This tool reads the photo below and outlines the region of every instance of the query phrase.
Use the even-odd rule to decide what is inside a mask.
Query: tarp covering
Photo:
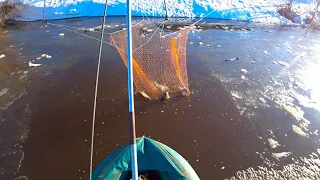
[[[138,164],[139,171],[156,170],[159,175],[162,179],[185,180],[195,180],[199,179],[199,178],[193,169],[184,158],[175,151],[169,147],[159,142],[153,140],[149,138],[143,136],[143,137],[136,139],[137,146]],[[102,162],[95,170],[93,174],[93,180],[125,180],[130,172],[131,170],[130,145],[126,145],[121,147],[113,152],[105,159]]]

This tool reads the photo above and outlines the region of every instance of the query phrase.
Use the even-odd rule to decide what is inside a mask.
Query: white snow
[[[287,0],[213,0],[166,0],[167,9],[169,17],[202,17],[227,19],[271,23],[289,23],[289,20],[281,16],[277,11],[280,4],[284,4]],[[18,11],[21,13],[17,20],[24,20],[28,21],[33,20],[41,20],[43,16],[43,11],[44,3],[45,1],[45,19],[57,19],[84,16],[103,16],[104,0],[94,0],[90,1],[80,0],[18,0],[22,3],[17,3]],[[165,10],[163,1],[148,0],[132,1],[132,15],[137,16],[165,16]],[[126,9],[125,4],[127,0],[108,0],[108,15],[125,15]],[[309,0],[301,0],[295,4],[295,9],[301,11],[305,11],[308,9],[315,8],[309,2]],[[213,11],[215,13],[208,14]]]
[[[4,53],[3,55],[2,53],[0,56],[0,59],[5,57]]]

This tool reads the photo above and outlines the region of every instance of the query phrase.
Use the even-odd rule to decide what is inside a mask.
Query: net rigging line
[[[163,21],[161,23],[154,32],[154,33],[146,43],[135,49],[132,51],[134,52],[138,50],[142,47],[149,43],[159,29],[161,30],[161,31],[160,35],[163,37],[171,36],[174,34],[176,34],[187,28],[193,27],[205,18],[214,12],[216,10],[213,10],[201,18],[197,21],[186,27],[168,34],[162,35],[162,32],[164,28],[165,22],[168,20],[166,19]],[[57,27],[73,32],[78,34],[95,40],[100,41],[98,38],[93,38],[95,37],[90,36],[71,30],[70,29],[72,29],[84,30],[83,26],[82,28],[75,27],[59,24],[51,23],[47,22],[47,24],[54,25]],[[141,22],[146,18],[150,23],[154,24],[143,11],[142,14],[143,20],[135,24],[135,25]],[[113,46],[122,51],[126,51],[122,49],[119,49],[119,47],[117,47],[109,42],[105,41],[102,42],[105,43],[111,46]],[[119,30],[114,32],[108,33],[103,33],[106,34],[111,35],[120,31],[122,30]],[[101,32],[95,31],[92,32],[99,33]],[[138,5],[140,2],[141,1],[138,1]],[[44,2],[44,6],[45,8],[45,4]],[[42,12],[44,13],[44,11]],[[44,14],[43,15],[44,18]],[[44,1],[45,3],[45,0]],[[166,13],[167,15],[167,12]]]

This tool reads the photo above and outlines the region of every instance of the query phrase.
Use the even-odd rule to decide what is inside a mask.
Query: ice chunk
[[[264,54],[271,54],[267,51],[264,51]]]
[[[146,32],[152,32],[154,30],[152,29],[147,29]]]
[[[275,61],[272,61],[273,64],[279,64]]]
[[[238,57],[229,59],[231,61],[235,60],[239,60],[240,58],[241,57]]]
[[[60,33],[59,36],[64,36],[65,34],[64,33]]]
[[[4,53],[3,55],[2,53],[0,56],[0,59],[5,57]]]
[[[203,45],[203,42],[199,42],[199,45]]]
[[[42,59],[43,58],[49,58],[47,59],[52,58],[52,56],[47,54],[42,54],[41,56],[36,58],[38,60]]]
[[[29,67],[36,67],[41,66],[41,64],[37,64],[33,63],[30,61],[29,62]]]
[[[278,61],[279,64],[283,66],[289,66],[289,64],[285,62],[281,61]]]
[[[243,74],[241,77],[241,79],[246,80],[246,78]]]
[[[292,154],[291,152],[282,152],[280,153],[272,153],[272,155],[275,159],[279,160],[283,158],[285,158]]]
[[[303,137],[306,137],[307,135],[301,128],[295,125],[292,125],[292,128],[295,133]]]
[[[245,69],[244,69],[239,70],[243,73],[245,73],[245,74],[249,72]]]
[[[9,90],[8,88],[5,88],[0,91],[0,96],[2,96],[6,94]]]
[[[238,99],[239,99],[243,98],[237,93],[231,93],[232,96]]]
[[[266,102],[265,98],[261,97],[259,97],[259,99],[262,103],[266,103]]]
[[[275,147],[282,146],[278,143],[279,142],[271,138],[268,138],[268,142],[270,147],[273,148],[277,148]]]
[[[251,62],[251,64],[255,64],[256,63],[253,59]]]

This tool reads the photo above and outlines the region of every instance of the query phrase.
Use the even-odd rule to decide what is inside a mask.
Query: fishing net
[[[189,94],[189,90],[186,59],[186,45],[190,28],[183,29],[178,32],[171,35],[165,35],[156,25],[146,20],[144,20],[132,26],[132,30],[133,62],[133,69],[134,83],[136,90],[146,97],[146,96],[154,99],[158,99],[165,94],[169,94],[172,96],[182,95],[184,96]],[[127,66],[127,50],[126,29],[110,34],[110,41],[115,46],[121,57],[125,65]]]

